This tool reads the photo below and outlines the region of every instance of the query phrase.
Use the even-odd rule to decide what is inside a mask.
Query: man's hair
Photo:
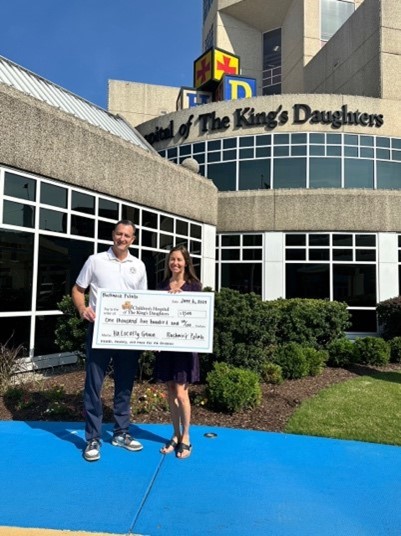
[[[120,220],[115,224],[114,229],[115,232],[117,228],[120,225],[130,226],[133,228],[134,234],[135,236],[136,231],[136,227],[134,223],[131,220],[125,219],[121,220]]]

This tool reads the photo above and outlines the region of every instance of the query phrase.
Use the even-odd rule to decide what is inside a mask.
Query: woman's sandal
[[[178,457],[180,459],[185,459],[189,457],[191,453],[192,446],[190,443],[189,445],[184,443],[180,442],[177,447],[176,452],[176,457]],[[187,454],[183,455],[184,451]]]
[[[175,451],[178,444],[174,439],[172,439],[168,441],[160,451],[163,454],[168,454]]]

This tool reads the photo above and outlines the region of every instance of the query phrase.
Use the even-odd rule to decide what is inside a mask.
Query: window
[[[145,247],[156,248],[157,248],[157,233],[152,231],[142,230],[142,234],[141,245]]]
[[[95,230],[95,220],[75,215],[71,215],[71,234],[85,237],[89,237],[93,238]]]
[[[190,226],[190,236],[193,238],[197,239],[201,239],[202,237],[202,229],[200,225],[192,224]]]
[[[139,208],[125,205],[123,203],[122,208],[122,219],[129,220],[135,224],[136,225],[140,224],[139,223],[140,216],[140,212]]]
[[[4,195],[27,200],[32,201],[36,201],[36,180],[32,179],[19,175],[8,172],[5,172],[4,189]]]
[[[31,309],[31,303],[33,268],[33,256],[34,238],[32,233],[1,230],[0,241],[0,311],[26,311]]]
[[[98,238],[102,240],[112,241],[112,233],[114,229],[114,223],[102,221],[100,219],[98,222]]]
[[[376,234],[332,233],[287,233],[285,237],[285,272],[286,298],[322,298],[346,302],[352,317],[351,331],[368,332],[376,332],[375,310],[376,306],[376,285],[377,263]]]
[[[91,195],[80,192],[74,191],[72,193],[71,209],[78,212],[89,214],[95,214],[95,198]]]
[[[35,224],[35,207],[28,205],[11,201],[5,200],[3,206],[3,219],[4,223],[17,226],[30,228],[34,228]]]
[[[377,189],[401,189],[401,163],[379,161],[377,163]]]
[[[166,216],[161,215],[160,218],[160,230],[171,233],[175,232],[174,231],[174,222],[173,218]]]
[[[263,70],[262,91],[263,95],[281,94],[281,28],[279,28],[263,34]]]
[[[244,248],[247,247],[253,247],[251,248],[257,247],[261,247],[262,245],[262,235],[258,234],[253,235],[251,234],[246,234],[242,236],[243,240],[243,244]]]
[[[184,221],[177,219],[176,222],[176,233],[182,235],[187,236],[188,234],[188,223]]]
[[[39,223],[40,229],[52,231],[62,233],[66,233],[67,229],[67,213],[42,208],[40,211],[40,221]]]
[[[117,221],[119,217],[118,214],[118,204],[115,202],[108,199],[99,198],[99,216],[102,217],[112,219]]]
[[[255,292],[257,294],[261,295],[262,269],[262,264],[258,264],[254,263],[250,264],[238,263],[223,263],[221,266],[221,283],[220,288],[228,287],[243,293]]]
[[[328,264],[300,263],[286,264],[286,298],[309,298],[322,299],[330,297],[330,268]]]
[[[221,191],[236,191],[236,162],[229,162],[222,164],[212,164],[208,166],[208,177],[212,179],[217,188]]]
[[[302,158],[294,158],[290,159],[274,159],[274,171],[273,184],[274,188],[306,188],[306,159]]]
[[[354,0],[321,0],[320,4],[321,8],[321,41],[325,42],[329,40],[351,15],[355,9]]]
[[[229,247],[240,247],[240,235],[223,235],[221,238],[221,244],[224,248],[224,246]]]
[[[40,198],[41,203],[58,207],[63,208],[67,208],[67,189],[51,184],[43,182],[41,185],[41,189]]]
[[[22,316],[20,317],[8,317],[10,318],[2,317],[0,319],[0,340],[2,344],[7,343],[8,346],[16,348],[20,345],[23,346],[22,356],[26,356],[29,354],[30,338],[30,332],[31,318],[28,316]]]
[[[131,204],[126,201],[87,191],[74,186],[50,182],[48,178],[29,177],[4,170],[2,209],[2,224],[20,228],[15,230],[0,228],[0,311],[3,315],[0,320],[2,342],[6,342],[12,334],[11,342],[15,346],[24,344],[24,355],[43,355],[59,351],[54,344],[54,327],[60,315],[55,313],[63,296],[70,293],[78,274],[88,257],[93,253],[107,251],[112,242],[112,232],[117,219],[129,219],[138,225],[136,244],[130,248],[131,254],[145,261],[150,289],[163,277],[167,249],[183,243],[190,250],[194,265],[200,276],[203,232],[202,224]],[[188,145],[187,152],[192,150]]]
[[[310,171],[309,188],[341,188],[341,159],[335,158],[310,158]]]
[[[374,184],[374,164],[373,160],[369,160],[346,158],[344,166],[344,188],[368,188],[372,189]]]
[[[61,316],[57,315],[51,316],[47,315],[45,316],[37,316],[36,318],[35,341],[34,346],[36,355],[43,355],[60,352],[60,348],[56,345],[54,341],[55,337],[54,334],[57,326],[57,322]]]
[[[377,302],[376,299],[376,265],[347,264],[343,265],[335,264],[333,268],[333,300],[344,301],[351,306],[375,306]]]
[[[244,160],[239,163],[239,190],[268,189],[270,188],[270,160],[264,159],[257,159],[253,160]]]
[[[158,228],[158,219],[157,214],[149,211],[143,210],[142,213],[142,226],[145,227],[156,229]]]
[[[59,237],[40,236],[39,243],[38,269],[37,290],[37,309],[42,311],[47,310],[57,309],[57,304],[65,294],[69,294],[79,272],[88,256],[93,253],[93,243]]]
[[[274,188],[328,188],[401,189],[401,139],[385,137],[334,133],[291,133],[278,132],[271,134],[247,135],[193,144],[193,151],[200,151],[193,155],[201,164],[200,173],[212,180],[220,191],[254,190]],[[175,149],[181,154],[183,146]],[[189,151],[189,145],[185,145],[185,151]]]
[[[217,237],[217,245],[216,258],[220,260],[220,265],[217,273],[218,277],[220,268],[220,281],[217,276],[216,283],[218,288],[227,287],[243,292],[254,292],[260,295],[262,294],[263,234],[224,234]]]
[[[170,235],[168,235],[160,234],[160,249],[168,249],[168,250],[172,248],[174,244],[174,237]]]

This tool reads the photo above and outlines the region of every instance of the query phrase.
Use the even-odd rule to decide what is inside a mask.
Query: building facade
[[[1,291],[0,322],[2,340],[24,345],[27,361],[41,367],[72,358],[58,353],[54,343],[54,328],[60,313],[56,304],[69,291],[86,256],[109,247],[112,224],[120,218],[131,218],[138,226],[138,241],[132,251],[146,263],[151,289],[161,277],[168,248],[182,242],[190,248],[204,285],[217,289],[228,287],[244,292],[254,291],[264,299],[304,297],[346,301],[352,316],[351,334],[376,333],[376,303],[400,293],[401,267],[401,131],[399,116],[401,75],[401,8],[397,0],[204,0],[203,53],[216,48],[236,56],[240,62],[239,75],[255,81],[256,92],[249,98],[214,100],[186,108],[183,89],[110,80],[107,112],[0,57],[0,193]],[[204,88],[185,88],[196,97]]]
[[[22,344],[27,367],[43,367],[75,361],[75,356],[60,353],[54,342],[54,331],[60,312],[57,305],[64,295],[69,294],[81,267],[89,255],[107,249],[111,244],[111,232],[116,221],[126,217],[136,223],[138,238],[131,252],[146,263],[150,289],[154,288],[163,275],[166,253],[172,245],[185,244],[190,249],[199,273],[206,285],[214,286],[215,243],[217,216],[217,190],[213,183],[193,172],[190,166],[179,166],[162,159],[140,135],[125,121],[7,60],[0,57],[0,126],[2,134],[0,144],[0,341],[14,347]],[[177,202],[177,190],[181,194]]]
[[[178,164],[189,157],[198,161],[201,175],[211,179],[219,190],[216,253],[216,288],[228,287],[256,292],[266,299],[305,297],[346,301],[352,316],[351,334],[375,333],[377,329],[375,308],[378,302],[399,294],[400,285],[401,181],[401,131],[399,117],[401,42],[401,9],[397,2],[390,0],[367,0],[360,2],[341,0],[303,0],[275,2],[268,0],[215,0],[204,2],[203,48],[217,47],[240,57],[241,75],[254,78],[257,83],[257,95],[251,98],[219,101],[175,111],[138,125],[138,130],[164,158]]]

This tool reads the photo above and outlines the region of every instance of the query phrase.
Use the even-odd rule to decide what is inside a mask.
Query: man
[[[129,253],[129,248],[135,240],[135,226],[130,220],[121,220],[116,224],[112,233],[113,245],[108,251],[92,255],[88,258],[81,271],[72,290],[72,299],[81,317],[89,322],[86,349],[86,375],[84,392],[85,426],[86,447],[83,454],[86,461],[95,461],[100,458],[101,434],[103,411],[101,396],[102,387],[111,359],[113,359],[114,383],[114,417],[115,423],[112,444],[133,451],[139,451],[144,447],[129,434],[130,416],[130,400],[138,364],[139,352],[130,350],[122,350],[96,349],[92,348],[93,325],[96,315],[96,304],[99,287],[111,290],[147,290],[147,277],[144,263]],[[85,304],[85,290],[90,287],[88,308]]]

